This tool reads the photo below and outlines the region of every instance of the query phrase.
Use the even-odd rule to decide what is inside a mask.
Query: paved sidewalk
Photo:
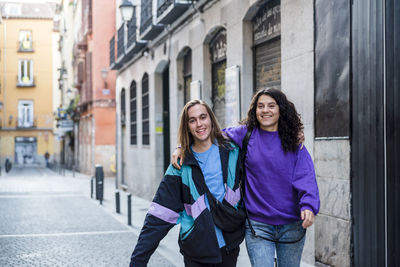
[[[94,266],[98,267],[119,266],[128,266],[131,253],[137,239],[136,230],[126,225],[126,221],[122,222],[115,219],[112,213],[106,208],[90,198],[90,181],[89,177],[82,176],[74,178],[68,175],[63,176],[50,170],[36,166],[24,167],[13,167],[11,173],[0,175],[0,266]],[[155,266],[172,267],[177,266],[156,251],[149,262],[149,266]]]
[[[115,192],[117,192],[115,185],[115,177],[108,177],[104,179],[104,198],[102,204],[103,207],[122,223],[127,224],[128,220],[127,215],[127,201],[129,192],[118,190],[120,193],[120,214],[116,213]],[[177,241],[179,233],[179,226],[174,226],[160,243],[156,251],[178,267],[184,267],[183,258],[179,251],[179,247]],[[139,235],[141,229],[146,215],[151,202],[142,198],[132,195],[131,199],[132,223],[131,227],[135,234]],[[250,267],[251,265],[247,253],[245,242],[243,242],[240,247],[240,252],[237,267]],[[80,173],[75,173],[75,178],[80,179],[86,179],[88,182],[86,191],[89,198],[90,196],[90,182],[91,176]],[[73,173],[67,169],[65,172],[65,176],[73,177]],[[312,265],[302,262],[300,267],[314,267]],[[93,199],[95,199],[95,190],[93,193]]]

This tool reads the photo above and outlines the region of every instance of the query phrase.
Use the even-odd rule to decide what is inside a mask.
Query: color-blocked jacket
[[[173,226],[177,224],[181,225],[178,242],[180,247],[180,251],[184,256],[194,261],[206,263],[217,263],[221,262],[221,257],[212,216],[205,203],[205,194],[200,179],[204,179],[202,172],[198,163],[192,154],[188,153],[180,170],[177,169],[170,165],[165,174],[164,178],[160,184],[152,203],[149,209],[136,246],[132,254],[130,266],[140,267],[141,266],[146,266],[150,257],[157,247],[159,243]],[[239,148],[231,142],[224,146],[219,146],[219,150],[223,177],[226,187],[224,199],[234,207],[240,204],[240,194],[239,181],[241,164],[240,163]],[[230,237],[231,233],[223,233],[227,249],[231,249],[235,248],[243,241],[244,235],[244,228],[242,233],[242,228],[239,233],[233,234],[234,238]]]

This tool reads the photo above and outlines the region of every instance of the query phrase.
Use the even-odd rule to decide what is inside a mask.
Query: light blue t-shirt
[[[222,202],[225,194],[225,189],[223,181],[222,168],[220,158],[219,150],[217,145],[213,144],[208,150],[204,152],[198,153],[192,150],[194,156],[198,162],[204,176],[205,182],[207,186],[212,194],[218,201]],[[216,226],[215,227],[216,234],[220,248],[225,246],[226,244],[223,237],[221,229]],[[206,195],[206,205],[209,210],[210,208],[208,200]]]

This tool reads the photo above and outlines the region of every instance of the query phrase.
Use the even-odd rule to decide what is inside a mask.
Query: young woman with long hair
[[[252,267],[273,266],[276,252],[279,267],[295,267],[300,265],[305,238],[305,229],[311,226],[314,221],[314,216],[318,213],[320,205],[318,188],[312,159],[306,148],[299,144],[299,134],[303,128],[299,115],[294,106],[279,89],[260,89],[253,97],[246,117],[239,126],[223,129],[228,138],[242,148],[243,141],[248,132],[251,133],[248,143],[244,162],[246,175],[244,183],[244,202],[248,212],[248,219],[246,225],[246,244]],[[173,156],[173,164],[177,165],[176,160],[180,151],[176,151]]]
[[[174,225],[181,224],[178,242],[184,258],[185,266],[194,267],[232,267],[236,266],[240,243],[244,240],[244,234],[243,227],[228,232],[216,226],[210,211],[210,201],[226,202],[230,204],[232,208],[236,207],[241,203],[240,194],[239,181],[240,169],[239,148],[224,138],[214,114],[205,102],[198,100],[193,100],[188,102],[182,110],[180,122],[178,139],[182,147],[182,166],[179,170],[170,165],[157,191],[149,210],[135,248],[132,254],[130,266],[146,266],[151,255],[157,247],[160,241]]]

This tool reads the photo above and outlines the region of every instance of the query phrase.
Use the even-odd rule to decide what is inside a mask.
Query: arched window
[[[130,138],[130,144],[132,145],[136,145],[137,143],[137,91],[136,82],[134,81],[133,80],[130,86]]]
[[[280,88],[281,86],[281,21],[280,4],[280,0],[269,1],[262,7],[260,9],[252,21],[253,27],[254,75],[254,85],[253,90],[256,91],[263,88],[271,87]],[[271,16],[268,14],[274,14]]]
[[[125,88],[122,88],[120,97],[121,99],[121,107],[120,105],[121,111],[121,125],[124,126],[125,126],[125,121],[126,123],[125,117],[126,119],[126,114],[125,97]]]
[[[213,110],[221,126],[225,128],[225,80],[226,58],[227,42],[226,35],[227,33],[225,28],[221,28],[215,35],[209,44],[210,51],[212,63],[212,94]]]
[[[149,145],[150,143],[150,133],[149,128],[150,130],[149,123],[149,84],[148,75],[146,72],[143,76],[142,81],[142,144],[145,145]]]
[[[186,104],[190,99],[190,85],[192,81],[192,56],[191,49],[187,49],[183,57],[183,72],[184,92],[184,104]]]

